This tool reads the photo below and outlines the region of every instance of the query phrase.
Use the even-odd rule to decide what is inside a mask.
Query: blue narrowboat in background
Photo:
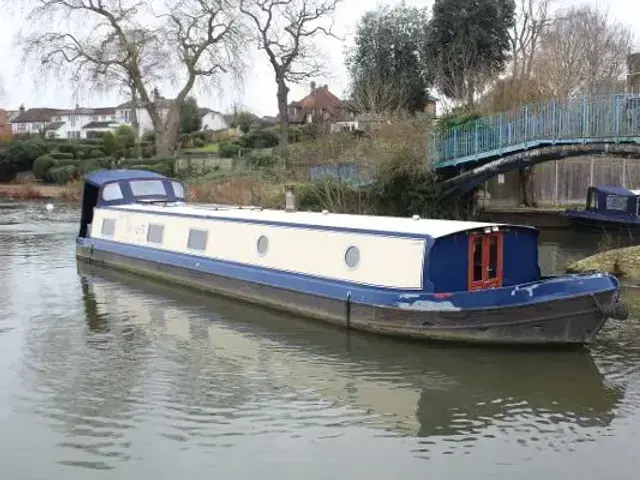
[[[373,216],[266,209],[257,207],[188,205],[183,183],[151,172],[131,170],[110,170],[90,173],[86,178],[76,250],[78,260],[105,265],[317,319],[349,329],[420,339],[490,343],[580,345],[591,343],[609,318],[623,319],[629,316],[617,277],[604,272],[551,277],[542,275],[538,263],[538,229],[528,226],[429,219]]]
[[[640,192],[617,186],[590,186],[587,192],[586,205],[584,209],[566,209],[564,215],[568,217],[572,225],[581,230],[614,232],[619,231],[629,231],[640,230]]]

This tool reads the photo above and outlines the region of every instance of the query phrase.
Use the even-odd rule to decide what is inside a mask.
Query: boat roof
[[[600,191],[606,194],[611,194],[623,196],[635,196],[636,194],[632,191],[622,187],[618,186],[595,185],[595,188]]]
[[[118,169],[108,170],[99,170],[89,173],[86,178],[86,182],[94,185],[98,187],[106,183],[114,181],[127,180],[150,179],[169,179],[165,176],[152,171],[138,170]]]
[[[147,213],[160,213],[165,215],[188,216],[194,216],[202,218],[213,218],[223,220],[252,222],[259,223],[282,224],[289,226],[317,227],[328,229],[338,229],[397,234],[410,234],[438,238],[461,232],[488,227],[511,227],[534,230],[538,230],[535,227],[520,225],[434,219],[416,219],[405,217],[375,216],[297,211],[292,212],[251,207],[227,206],[172,205],[168,206],[148,204],[127,204],[110,207],[116,209],[135,210]]]

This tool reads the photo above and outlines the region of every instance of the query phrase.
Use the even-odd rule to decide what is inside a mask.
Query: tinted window
[[[488,278],[493,279],[497,277],[498,255],[498,239],[496,235],[492,235],[488,238],[489,242],[489,253]]]
[[[103,236],[108,236],[110,237],[114,235],[115,229],[115,219],[110,219],[107,218],[103,219],[101,232]]]
[[[124,198],[119,183],[112,183],[104,186],[102,192],[102,197],[104,201],[118,200]]]
[[[606,198],[606,210],[627,211],[627,197],[615,195],[608,195]]]
[[[184,199],[184,190],[183,185],[178,182],[173,181],[171,182],[174,192],[174,193],[177,198]]]
[[[130,184],[131,189],[134,196],[147,196],[152,195],[165,196],[166,194],[165,188],[163,182],[159,180],[145,180],[141,181],[131,181]]]
[[[163,240],[163,236],[164,226],[157,224],[150,224],[148,230],[147,237],[147,241],[151,243],[162,244]]]
[[[208,233],[207,231],[192,229],[189,231],[188,244],[188,249],[199,250],[204,251],[206,248]]]

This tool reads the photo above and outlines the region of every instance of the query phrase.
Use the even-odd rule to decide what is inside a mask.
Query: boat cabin
[[[182,183],[151,171],[121,169],[123,170],[100,170],[90,173],[85,180],[82,199],[81,223],[79,237],[86,237],[89,227],[93,220],[94,208],[144,202],[164,203],[185,202],[185,190]]]
[[[110,243],[104,247],[115,248],[124,244],[140,249],[139,254],[154,257],[161,251],[174,256],[176,262],[206,260],[212,272],[233,270],[235,275],[249,278],[269,276],[274,283],[287,282],[300,286],[312,282],[315,289],[344,292],[333,282],[346,283],[355,288],[441,293],[476,291],[519,285],[539,280],[538,253],[538,230],[534,227],[448,220],[357,215],[220,206],[190,205],[184,203],[184,187],[180,182],[151,172],[122,170],[94,172],[87,177],[83,199],[80,237]]]
[[[625,215],[638,216],[640,213],[640,196],[635,192],[622,187],[614,186],[591,186],[588,190],[585,210],[596,213],[611,215]]]

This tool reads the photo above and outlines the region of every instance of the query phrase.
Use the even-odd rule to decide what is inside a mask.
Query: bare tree
[[[139,107],[146,109],[156,132],[158,155],[168,155],[176,144],[179,125],[179,108],[198,80],[212,81],[227,72],[241,72],[241,59],[242,31],[237,0],[166,0],[161,8],[158,2],[146,2],[139,0],[27,0],[30,9],[26,22],[35,29],[22,38],[24,61],[37,61],[44,74],[56,74],[78,86],[87,84],[97,89],[108,90],[118,87],[128,90],[135,99],[139,98]],[[177,87],[177,96],[171,100],[153,98],[152,91],[162,82],[168,82]]]
[[[240,0],[240,8],[254,26],[256,39],[260,49],[265,51],[273,69],[277,86],[277,98],[279,117],[281,128],[281,143],[285,144],[287,140],[286,128],[289,122],[288,103],[289,83],[299,83],[320,74],[324,67],[319,60],[319,54],[312,40],[321,35],[332,36],[333,16],[340,0]]]
[[[510,30],[511,56],[511,69],[513,78],[529,78],[532,73],[534,58],[538,48],[540,36],[557,19],[549,15],[549,7],[553,0],[518,0],[516,11],[516,16],[514,25]]]
[[[354,82],[352,90],[352,97],[349,103],[352,110],[360,113],[365,112],[373,116],[385,116],[394,117],[406,112],[408,93],[407,89],[390,80],[386,80],[376,75],[368,75],[365,81]]]
[[[562,21],[555,21],[540,36],[539,51],[533,66],[533,73],[540,78],[544,78],[554,96],[561,98],[571,98],[575,96],[609,91],[616,88],[625,73],[627,56],[633,48],[633,40],[632,31],[619,22],[611,21],[607,12],[591,6],[580,6],[557,12]]]

